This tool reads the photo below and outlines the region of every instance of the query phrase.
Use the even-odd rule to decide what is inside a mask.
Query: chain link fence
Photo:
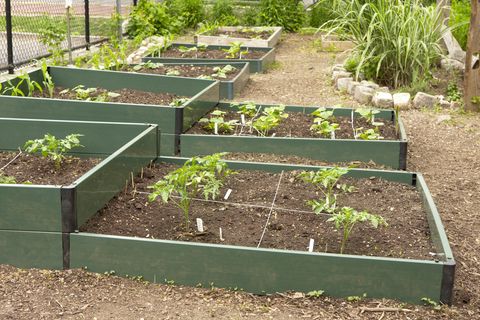
[[[67,14],[65,6],[65,0],[0,0],[0,71],[13,71],[14,68],[49,55],[49,43],[56,41],[63,50],[68,48],[66,36],[67,24]],[[73,6],[70,10],[70,25],[72,45],[72,49],[86,48],[91,44],[103,41],[118,30],[115,24],[116,3],[120,3],[119,10],[122,17],[126,17],[130,10],[131,6],[135,4],[136,0],[73,0]],[[8,25],[11,16],[11,48],[8,40],[9,34]]]

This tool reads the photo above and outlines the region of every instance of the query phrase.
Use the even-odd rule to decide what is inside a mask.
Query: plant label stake
[[[335,139],[335,131],[331,131],[331,139]]]
[[[223,239],[222,229],[220,226],[219,231],[219,237],[221,241],[225,241],[224,237]]]
[[[70,10],[73,4],[71,3],[74,1],[70,0],[66,0],[65,3],[66,12],[67,28],[67,34],[68,50],[69,64],[73,64],[72,53],[72,52],[71,30],[70,11]]]
[[[244,125],[245,125],[245,115],[241,114],[241,124]]]
[[[218,123],[215,123],[214,126],[214,134],[217,135],[218,135]]]
[[[232,189],[228,189],[224,197],[224,200],[228,200],[229,197],[232,191]]]
[[[308,250],[309,252],[313,252],[314,246],[314,239],[310,239],[309,242]]]
[[[202,233],[203,231],[204,233],[204,229],[203,220],[201,218],[196,218],[197,227],[198,231]]]

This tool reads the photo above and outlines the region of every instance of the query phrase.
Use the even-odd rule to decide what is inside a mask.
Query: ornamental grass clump
[[[362,73],[379,83],[393,87],[407,86],[420,80],[430,74],[430,68],[440,59],[442,52],[440,41],[447,28],[443,26],[441,10],[433,6],[424,6],[420,0],[376,0],[372,1],[354,0],[334,0],[331,5],[338,17],[324,24],[320,29],[344,34],[356,44],[352,54],[355,61],[355,70],[356,74]]]

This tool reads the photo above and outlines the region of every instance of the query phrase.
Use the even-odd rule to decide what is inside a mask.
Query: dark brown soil
[[[81,158],[68,157],[61,165],[60,169],[55,168],[55,164],[49,160],[38,156],[22,153],[19,157],[3,169],[3,174],[10,177],[14,177],[17,183],[21,184],[25,183],[29,183],[41,185],[68,185],[72,183],[77,179],[86,173],[96,165],[101,162],[101,159],[93,158]],[[8,163],[15,158],[18,153],[10,152],[0,152],[0,168],[4,167]]]
[[[310,130],[314,117],[298,112],[287,112],[289,116],[285,119],[283,119],[278,127],[270,131],[269,135],[275,134],[278,137],[294,137],[317,138],[321,138],[322,136]],[[354,136],[350,117],[336,117],[334,122],[339,124],[339,130],[335,131],[335,139],[354,139]],[[395,131],[395,126],[390,121],[384,121],[384,125],[379,127],[380,135],[387,140],[397,140],[398,136]],[[197,123],[186,133],[193,134],[212,134],[214,133],[204,128],[202,123]],[[242,131],[241,125],[236,126],[234,134],[249,135],[259,135],[253,128],[250,132],[250,127],[246,126]],[[355,128],[363,127],[364,129],[375,128],[363,119],[356,117],[354,125]],[[225,121],[236,120],[240,123],[240,115],[233,111],[229,111],[224,115]],[[220,134],[229,135],[233,133],[228,133],[220,132]],[[250,121],[247,118],[246,122]]]
[[[194,229],[196,218],[201,218],[208,229],[206,234],[196,236],[186,235],[181,210],[173,204],[164,204],[160,199],[149,204],[147,197],[148,187],[159,180],[167,173],[176,167],[172,165],[158,164],[156,168],[146,169],[144,180],[136,179],[136,193],[132,194],[132,189],[113,200],[85,225],[80,230],[89,232],[172,240],[178,240],[248,246],[256,246],[260,239],[271,205],[275,202],[270,221],[261,247],[305,251],[310,238],[315,239],[315,252],[338,252],[342,233],[334,229],[334,224],[326,222],[330,215],[315,215],[305,201],[320,198],[315,187],[305,183],[297,178],[298,172],[285,172],[281,180],[277,197],[274,202],[276,189],[281,175],[259,171],[240,171],[228,178],[220,193],[222,197],[215,202],[193,201],[190,217]],[[389,227],[376,230],[368,226],[358,225],[349,242],[346,252],[352,254],[408,258],[431,259],[434,251],[429,240],[429,230],[425,212],[422,208],[422,201],[419,194],[414,187],[378,179],[366,179],[358,180],[346,178],[341,182],[358,188],[354,193],[338,195],[338,206],[347,206],[381,215],[387,220]],[[224,200],[223,196],[229,188],[234,190],[228,200]],[[219,228],[222,228],[224,242],[220,239]]]
[[[218,30],[213,34],[216,36],[225,36],[235,38],[239,38],[258,39],[262,39],[266,40],[269,39],[273,32],[271,31],[253,32],[255,31],[226,31]]]
[[[197,78],[201,76],[211,76],[215,79],[223,81],[228,81],[234,79],[238,74],[242,70],[238,69],[226,74],[226,78],[214,77],[212,75],[216,73],[214,70],[215,67],[206,66],[186,65],[179,65],[177,66],[164,66],[152,69],[148,68],[144,68],[134,72],[166,75],[171,71],[177,71],[180,73],[174,76],[188,77]],[[227,65],[219,65],[218,67],[222,68]],[[131,68],[127,71],[133,71]]]
[[[206,49],[205,51],[189,52],[182,53],[177,47],[170,47],[169,49],[162,53],[163,57],[188,58],[193,58],[198,59],[196,58],[219,59],[231,59],[226,56],[229,54],[222,50],[214,49]],[[249,49],[247,54],[242,54],[242,59],[259,59],[263,57],[267,52]],[[239,59],[238,56],[231,60]]]
[[[254,162],[271,163],[297,164],[302,165],[325,166],[335,166],[357,168],[386,169],[392,169],[390,168],[376,163],[372,161],[367,162],[369,163],[359,161],[343,162],[329,162],[302,157],[291,155],[281,155],[262,153],[227,153],[224,157],[224,159],[230,160]]]
[[[98,87],[94,93],[90,94],[91,100],[94,101],[96,97],[109,92],[113,92],[121,95],[117,97],[109,97],[107,102],[120,103],[140,104],[157,105],[168,105],[177,99],[186,98],[169,93],[158,93],[148,92],[130,89],[125,89],[109,91]],[[65,88],[56,86],[53,98],[68,100],[78,100],[74,91],[71,91],[67,93],[61,93]],[[39,96],[46,97],[46,92],[42,93],[36,93],[35,96]]]

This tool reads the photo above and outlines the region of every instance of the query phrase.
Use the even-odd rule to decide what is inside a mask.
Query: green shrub
[[[459,43],[464,50],[466,49],[469,30],[470,26],[471,12],[471,5],[469,0],[452,0],[451,6],[451,10],[449,23],[452,28],[452,33]]]
[[[182,25],[179,20],[169,14],[166,5],[162,3],[158,3],[153,0],[140,0],[137,5],[134,7],[129,16],[129,21],[127,27],[127,33],[132,37],[146,37],[154,35],[166,35],[179,32],[182,27]]]
[[[441,12],[432,6],[426,7],[418,0],[377,0],[364,3],[359,0],[344,1],[334,0],[331,6],[339,17],[328,22],[325,27],[333,32],[340,32],[346,34],[356,45],[353,53],[359,57],[356,72],[363,72],[367,78],[371,78],[379,83],[393,87],[406,86],[419,81],[430,74],[430,68],[440,59],[442,52],[440,41],[443,34]]]
[[[325,23],[335,18],[336,16],[331,7],[331,1],[325,0],[321,0],[315,4],[309,14],[309,25],[312,27],[317,27],[317,28],[321,26]]]
[[[297,0],[261,0],[259,6],[259,21],[260,25],[275,26],[282,26],[287,31],[293,32],[297,31],[304,26],[306,19],[306,14],[302,2]]]
[[[247,8],[246,8],[242,15],[241,14],[240,23],[243,26],[255,26],[259,25],[259,10],[257,6],[251,6]]]
[[[205,20],[206,16],[204,0],[170,0],[166,2],[171,14],[180,18],[184,26],[189,28],[193,28],[197,26],[197,24]]]
[[[217,22],[222,25],[239,25],[239,20],[235,14],[234,9],[234,5],[232,0],[217,0],[214,4],[212,9],[211,16],[213,21]]]

